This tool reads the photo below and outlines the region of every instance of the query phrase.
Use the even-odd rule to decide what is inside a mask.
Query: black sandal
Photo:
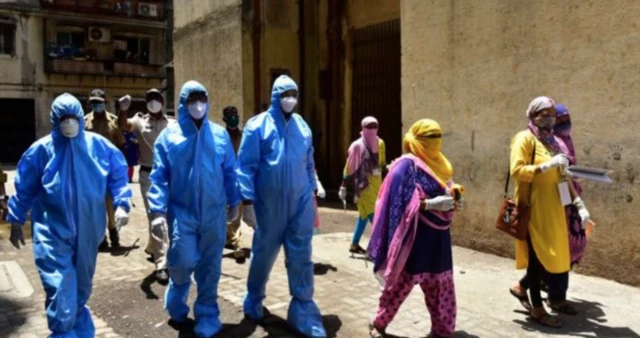
[[[546,300],[546,303],[554,312],[572,316],[578,315],[578,311],[570,304],[566,301],[561,301],[560,304],[554,304],[552,301]]]
[[[362,254],[362,255],[366,254],[366,250],[361,247],[360,245],[356,244],[355,245],[351,245],[349,252],[353,254]]]
[[[510,294],[520,301],[520,303],[523,307],[526,310],[530,312],[532,310],[532,306],[529,299],[528,294],[527,296],[526,291],[524,295],[523,294],[519,294],[511,288],[509,290]]]

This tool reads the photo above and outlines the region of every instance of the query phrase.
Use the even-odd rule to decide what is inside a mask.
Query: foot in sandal
[[[532,308],[526,289],[522,288],[520,284],[518,282],[516,285],[512,286],[509,290],[511,295],[518,299],[523,308],[528,311],[531,311]]]
[[[543,306],[538,308],[533,308],[530,313],[530,316],[539,324],[547,327],[554,328],[561,328],[562,324],[556,317],[552,316],[548,313],[546,311]]]

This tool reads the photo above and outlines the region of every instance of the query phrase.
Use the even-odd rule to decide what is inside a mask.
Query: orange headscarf
[[[413,124],[409,131],[405,135],[403,141],[403,146],[405,151],[414,155],[421,159],[432,171],[443,186],[446,186],[447,182],[450,181],[453,175],[453,170],[452,166],[446,157],[441,153],[442,139],[442,133],[440,125],[436,121],[429,119],[421,119]]]

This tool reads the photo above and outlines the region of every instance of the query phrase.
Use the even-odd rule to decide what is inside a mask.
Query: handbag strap
[[[508,191],[510,180],[511,175],[510,170],[510,165],[507,170],[506,179],[506,181],[504,193],[504,198],[508,198]],[[535,162],[536,150],[536,143],[534,143],[534,146],[531,158],[531,162],[532,166]],[[533,189],[529,189],[529,201],[531,197],[531,190]]]

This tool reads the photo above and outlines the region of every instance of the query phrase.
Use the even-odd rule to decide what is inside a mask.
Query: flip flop
[[[520,294],[517,293],[517,292],[510,288],[509,291],[511,295],[518,299],[520,303],[525,309],[525,310],[530,311],[532,310],[532,306],[529,299],[528,295],[525,293],[524,295]]]

